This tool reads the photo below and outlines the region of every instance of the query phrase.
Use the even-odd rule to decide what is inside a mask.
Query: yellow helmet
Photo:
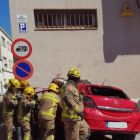
[[[55,91],[57,94],[59,92],[59,88],[57,84],[53,83],[51,83],[48,89],[51,90]]]
[[[7,84],[8,87],[13,89],[14,90],[17,88],[21,88],[20,83],[17,79],[9,79],[9,82]]]
[[[22,95],[26,97],[26,98],[30,98],[29,97],[31,98],[34,94],[35,95],[34,89],[31,87],[26,87],[23,92]]]
[[[22,80],[20,81],[21,85],[21,88],[25,88],[26,86],[30,86],[28,81],[26,80]]]
[[[78,70],[76,68],[72,68],[71,71],[70,69],[67,75],[68,77],[71,76],[75,77],[80,78],[80,74]]]

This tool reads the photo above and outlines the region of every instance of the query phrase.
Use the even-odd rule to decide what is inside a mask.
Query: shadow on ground
[[[90,140],[111,140],[111,138],[109,138],[101,134],[92,134],[89,139]]]

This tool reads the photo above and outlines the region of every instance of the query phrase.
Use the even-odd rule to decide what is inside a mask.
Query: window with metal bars
[[[35,22],[35,28],[40,29],[97,29],[97,11],[95,10],[34,10]]]

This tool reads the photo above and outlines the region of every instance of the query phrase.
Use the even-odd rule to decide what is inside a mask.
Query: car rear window
[[[124,92],[122,91],[111,88],[101,87],[90,87],[90,94],[98,96],[101,96],[114,98],[129,99],[128,98]]]

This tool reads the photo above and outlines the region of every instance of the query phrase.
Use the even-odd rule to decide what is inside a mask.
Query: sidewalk
[[[136,136],[135,140],[140,140],[140,133]]]

